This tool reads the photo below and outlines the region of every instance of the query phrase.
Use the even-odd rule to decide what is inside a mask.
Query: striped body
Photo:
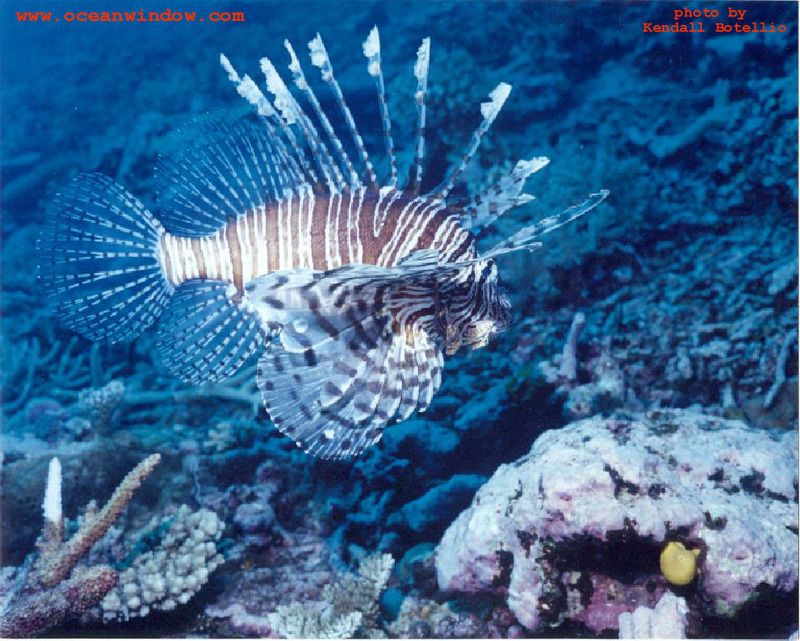
[[[356,263],[390,267],[414,251],[422,249],[438,249],[441,263],[475,258],[474,236],[461,226],[459,214],[446,208],[442,201],[419,196],[408,195],[396,190],[373,191],[363,188],[338,195],[315,195],[310,192],[256,209],[234,219],[213,234],[194,238],[163,234],[160,245],[161,264],[168,281],[175,287],[191,279],[210,279],[232,284],[239,293],[250,280],[275,271],[297,269],[325,271]]]

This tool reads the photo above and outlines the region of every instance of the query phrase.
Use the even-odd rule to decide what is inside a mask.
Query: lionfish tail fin
[[[160,242],[165,230],[140,201],[108,177],[98,174],[82,174],[75,178],[50,204],[39,242],[39,277],[42,282],[47,302],[66,326],[92,340],[124,341],[133,339],[158,317],[173,290],[165,278],[160,261]]]
[[[549,159],[545,157],[536,157],[529,160],[520,160],[509,174],[503,176],[493,185],[473,197],[469,205],[464,208],[461,220],[462,225],[476,233],[491,224],[508,210],[526,203],[534,199],[533,195],[521,193],[525,183],[529,176],[543,168],[549,163]]]
[[[499,114],[512,89],[510,84],[501,81],[489,95],[489,100],[481,104],[481,113],[483,120],[473,134],[470,144],[457,166],[453,168],[441,184],[435,188],[429,195],[435,198],[446,199],[459,177],[475,154],[483,137]]]
[[[510,237],[494,246],[491,250],[481,256],[485,260],[503,254],[524,249],[535,249],[542,245],[536,239],[582,216],[592,210],[605,200],[610,192],[605,189],[591,195],[585,200],[572,206],[561,212],[544,218],[531,225],[524,227]]]

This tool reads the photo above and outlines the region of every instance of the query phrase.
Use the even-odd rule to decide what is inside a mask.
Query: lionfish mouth
[[[504,330],[508,326],[493,320],[484,320],[482,321],[477,321],[466,329],[463,342],[473,349],[478,349],[486,346],[494,335]]]

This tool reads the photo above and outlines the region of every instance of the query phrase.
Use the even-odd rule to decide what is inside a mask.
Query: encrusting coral
[[[30,570],[10,597],[0,617],[0,637],[23,637],[39,635],[69,619],[85,612],[100,601],[118,582],[117,570],[105,565],[75,567],[89,550],[109,529],[132,499],[133,495],[160,460],[160,454],[153,454],[136,466],[122,481],[104,507],[98,512],[91,503],[85,512],[82,525],[69,540],[64,541],[65,526],[61,505],[61,465],[55,457],[50,464],[43,508],[45,520],[43,532],[38,543],[38,556]]]
[[[636,415],[607,418],[598,415],[540,435],[528,455],[500,468],[477,493],[471,505],[448,529],[434,553],[439,589],[466,594],[490,594],[506,598],[510,610],[525,627],[536,630],[566,622],[581,623],[596,634],[618,629],[620,614],[644,607],[652,609],[671,584],[684,585],[692,623],[713,617],[732,620],[747,607],[761,607],[770,600],[790,599],[798,587],[797,548],[797,432],[756,430],[739,421],[721,419],[686,410],[662,410]],[[623,580],[614,568],[620,557],[628,574]]]
[[[624,612],[619,615],[619,639],[648,639],[667,638],[671,639],[686,638],[687,616],[689,609],[685,600],[668,591],[659,601],[653,609],[641,606],[635,609],[632,613]]]

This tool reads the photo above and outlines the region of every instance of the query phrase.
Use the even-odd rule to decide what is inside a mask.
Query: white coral
[[[212,511],[204,509],[193,512],[184,504],[178,511],[164,536],[155,549],[137,556],[130,567],[120,574],[118,585],[100,603],[104,621],[121,620],[145,616],[152,610],[173,610],[180,604],[187,603],[206,582],[210,574],[224,561],[217,551],[216,543],[221,536],[224,524]]]
[[[626,612],[619,615],[619,639],[627,639],[686,638],[686,631],[688,607],[684,599],[668,592],[660,600],[653,609],[642,607],[637,608],[633,613]]]
[[[385,588],[394,564],[394,558],[388,554],[375,554],[362,561],[358,576],[348,574],[336,585],[327,585],[323,593],[325,600],[322,608],[314,608],[299,602],[288,606],[279,606],[276,611],[268,616],[270,627],[283,638],[351,638],[360,628],[371,638],[385,636],[377,626],[379,597]]]
[[[362,623],[362,616],[360,612],[352,612],[338,616],[334,616],[329,613],[312,610],[300,602],[289,605],[278,606],[277,611],[268,615],[268,618],[271,628],[284,638],[352,638]]]
[[[50,462],[48,472],[48,476],[43,505],[44,515],[45,519],[57,526],[62,522],[62,506],[61,502],[62,492],[62,483],[61,466],[58,458],[53,458]]]

